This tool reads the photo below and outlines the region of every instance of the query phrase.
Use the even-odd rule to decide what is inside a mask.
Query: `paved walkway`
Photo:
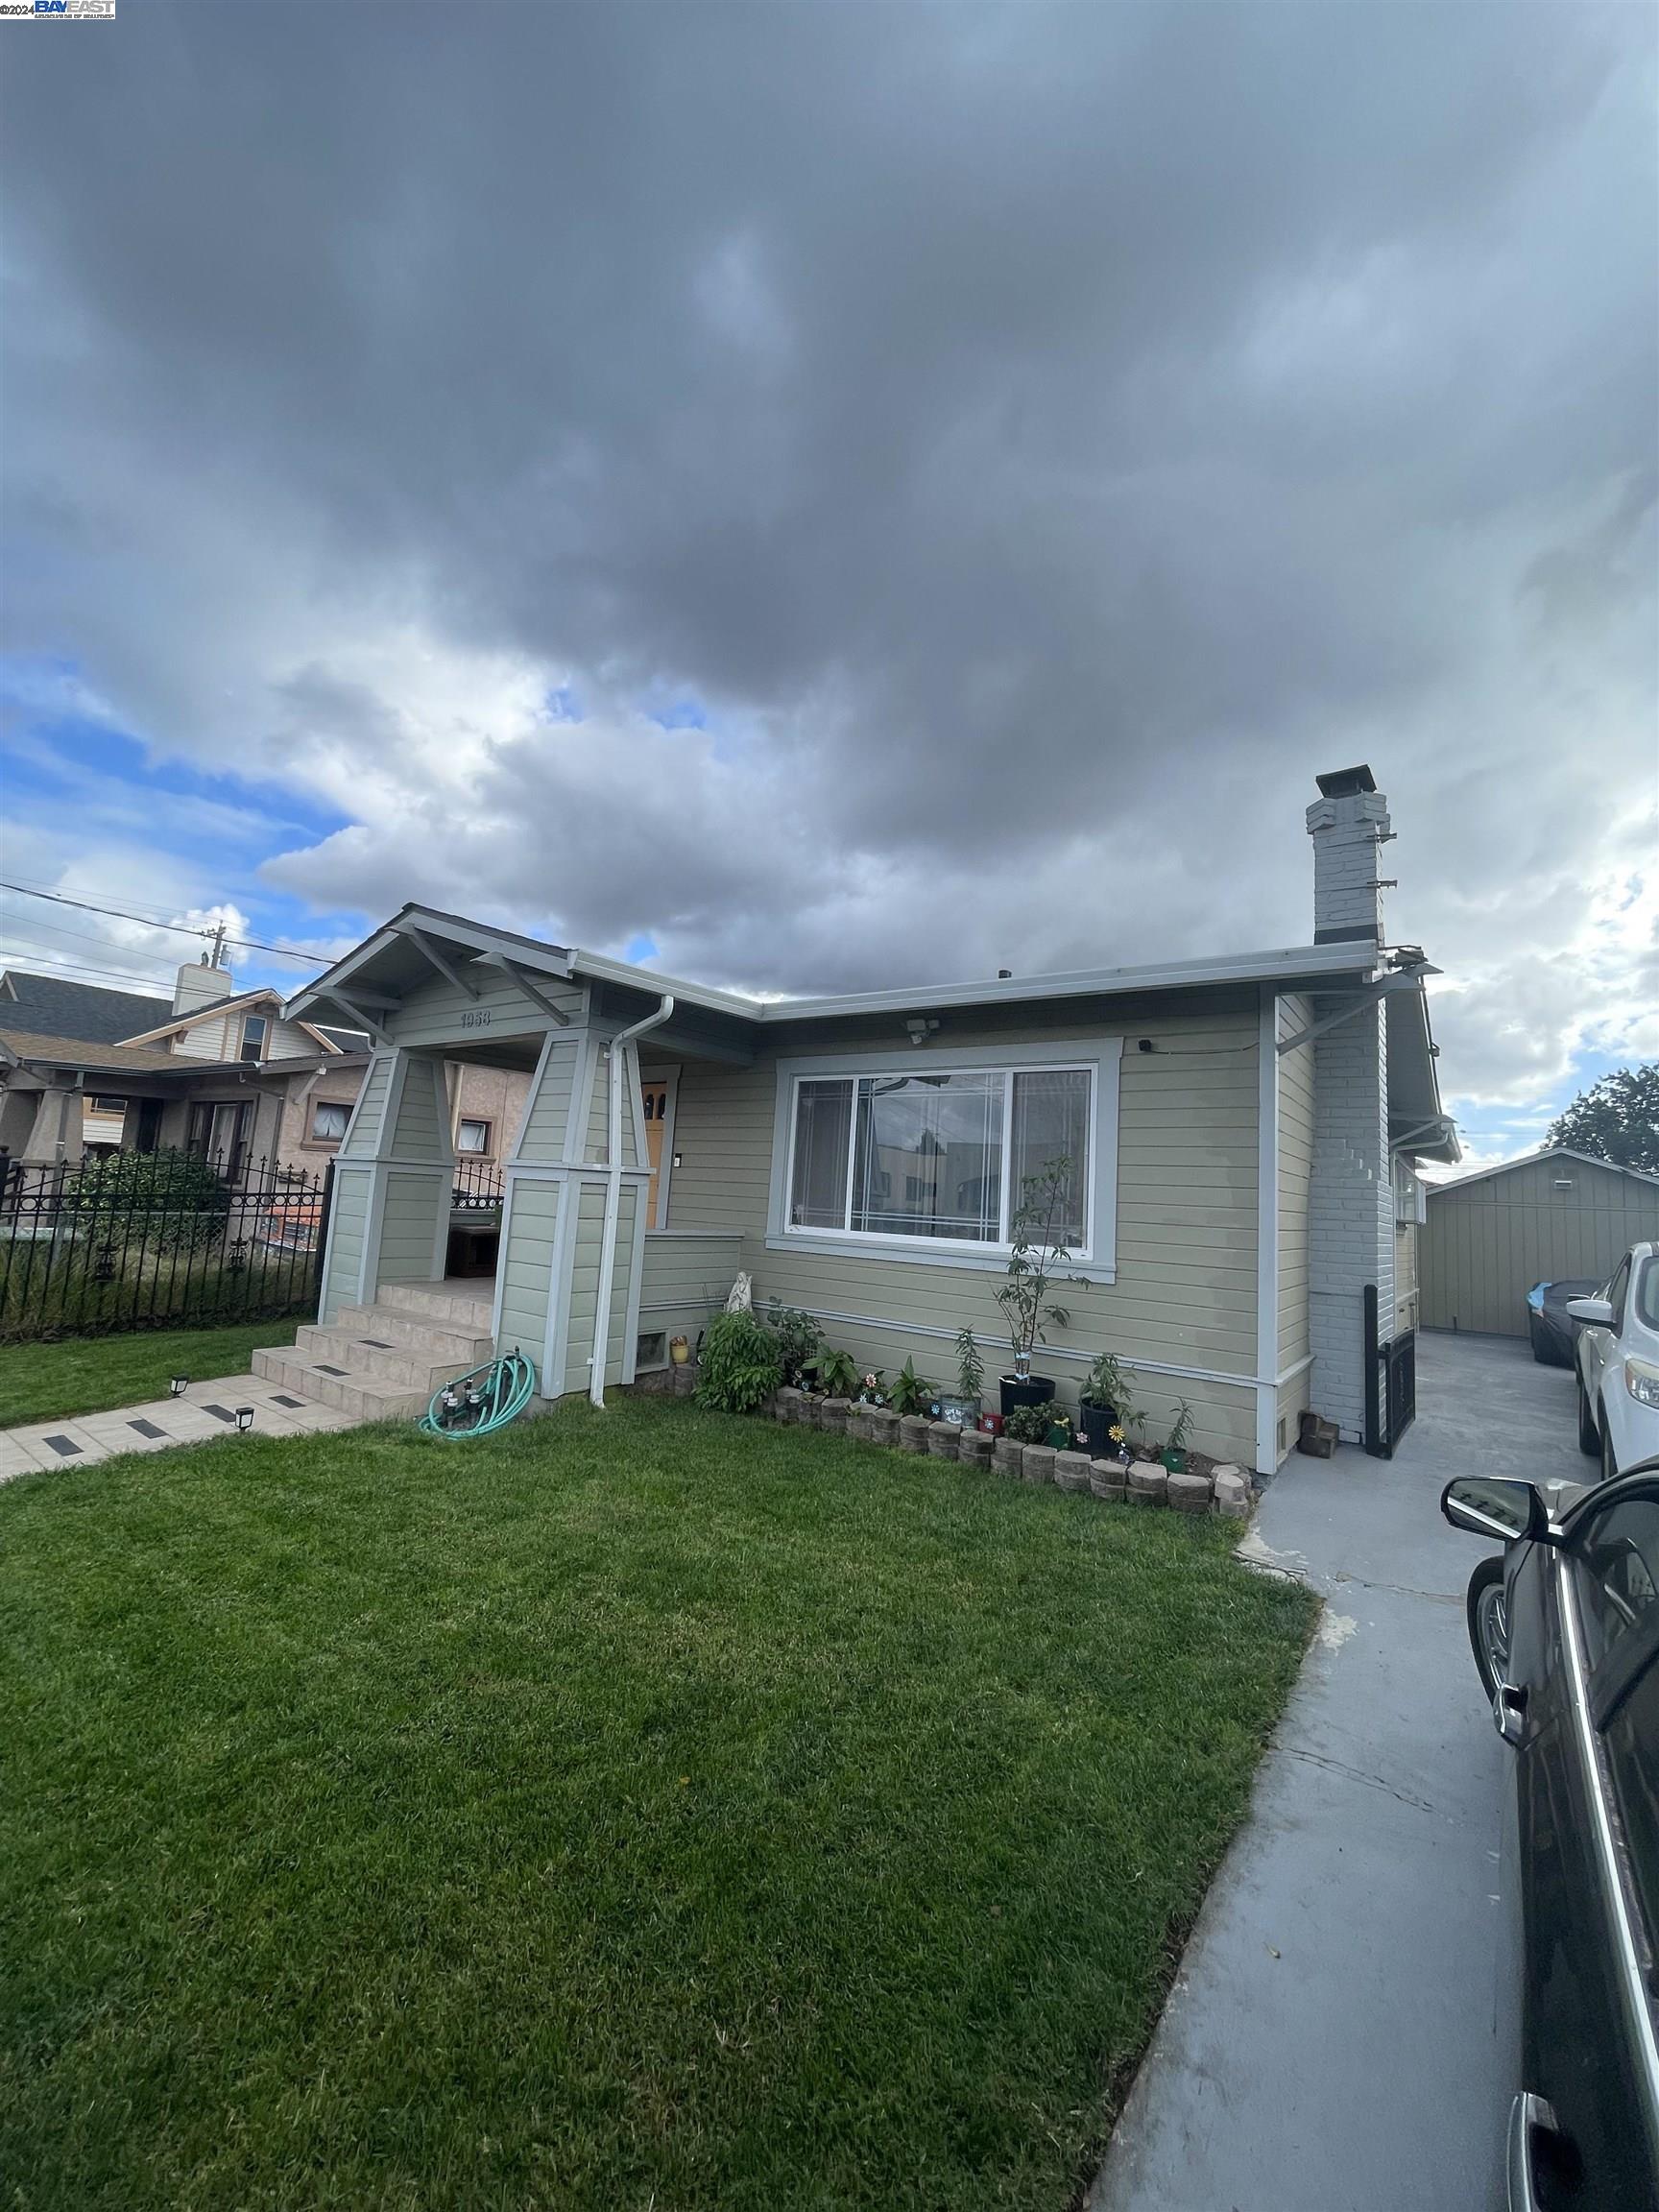
[[[1095,2212],[1503,2212],[1502,2136],[1517,2078],[1509,1907],[1499,1895],[1505,1759],[1480,1694],[1466,1636],[1462,1595],[1481,1546],[1440,1519],[1437,1493],[1453,1474],[1483,1472],[1581,1479],[1571,1374],[1535,1365],[1523,1342],[1435,1334],[1420,1339],[1419,1417],[1391,1464],[1345,1449],[1328,1463],[1294,1455],[1267,1491],[1250,1542],[1305,1577],[1327,1600],[1320,1633],[1259,1778],[1252,1813],[1207,1900],[1161,2024],[1088,2202]]]
[[[298,1395],[250,1372],[191,1382],[186,1395],[65,1420],[33,1424],[0,1431],[0,1481],[35,1470],[94,1462],[123,1452],[158,1450],[235,1432],[235,1410],[250,1406],[255,1410],[252,1433],[299,1433],[355,1426],[353,1417]]]

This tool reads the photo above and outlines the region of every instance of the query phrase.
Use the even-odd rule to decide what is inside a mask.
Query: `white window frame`
[[[1118,1035],[1030,1045],[951,1047],[943,1045],[891,1051],[849,1049],[836,1054],[781,1060],[777,1064],[774,1134],[766,1249],[869,1258],[1001,1273],[1011,1248],[1006,1244],[791,1225],[789,1220],[799,1085],[806,1081],[848,1080],[889,1074],[1004,1072],[1010,1079],[1005,1096],[1001,1167],[1006,1216],[1011,1218],[1013,1160],[1012,1078],[1016,1073],[1086,1070],[1092,1077],[1086,1244],[1067,1262],[1067,1274],[1094,1284],[1115,1282],[1118,1130],[1118,1097],[1122,1039]],[[854,1089],[849,1149],[848,1204],[852,1195],[851,1163],[858,1122]]]
[[[1412,1162],[1398,1153],[1394,1159],[1394,1216],[1397,1227],[1422,1226],[1426,1220],[1426,1188]]]
[[[350,1122],[353,1102],[325,1098],[312,1100],[309,1132],[305,1142],[315,1144],[337,1145],[343,1142]],[[317,1125],[320,1115],[325,1111],[345,1113],[346,1120],[338,1137],[326,1137],[320,1134]]]
[[[457,1159],[491,1158],[494,1157],[494,1118],[473,1114],[457,1114],[455,1125],[454,1149]],[[460,1141],[460,1132],[465,1123],[483,1128],[485,1140],[481,1146],[464,1146]]]

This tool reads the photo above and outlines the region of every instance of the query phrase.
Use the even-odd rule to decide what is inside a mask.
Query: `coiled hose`
[[[505,1428],[524,1410],[535,1391],[535,1369],[517,1349],[444,1384],[433,1396],[419,1427],[430,1434],[453,1440],[482,1436]]]

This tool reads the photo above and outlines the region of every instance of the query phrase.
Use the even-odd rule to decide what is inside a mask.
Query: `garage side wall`
[[[1568,1277],[1607,1279],[1631,1242],[1659,1238],[1659,1186],[1592,1161],[1555,1158],[1531,1162],[1466,1185],[1452,1184],[1431,1190],[1418,1245],[1422,1326],[1524,1336],[1527,1291],[1539,1281]]]

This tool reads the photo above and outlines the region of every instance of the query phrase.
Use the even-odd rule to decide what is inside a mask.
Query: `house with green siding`
[[[706,1322],[744,1272],[757,1301],[805,1309],[865,1366],[948,1377],[959,1330],[973,1328],[991,1378],[1009,1363],[997,1292],[1025,1177],[1066,1158],[1067,1326],[1051,1329],[1038,1363],[1070,1401],[1099,1350],[1118,1356],[1157,1430],[1183,1398],[1194,1407],[1196,1447],[1271,1473],[1310,1406],[1360,1441],[1391,1338],[1408,1329],[1413,1219],[1402,1219],[1399,1193],[1418,1159],[1455,1161],[1455,1137],[1440,1107],[1421,949],[1385,943],[1378,850],[1392,831],[1369,769],[1325,776],[1308,816],[1314,864],[1313,927],[1305,945],[1141,966],[763,1001],[411,904],[294,998],[288,1014],[367,1031],[373,1058],[335,1165],[320,1323],[362,1315],[388,1287],[444,1289],[451,1173],[445,1070],[472,1064],[524,1072],[527,1101],[509,1157],[487,1328],[490,1341],[533,1359],[543,1397],[628,1384]]]

